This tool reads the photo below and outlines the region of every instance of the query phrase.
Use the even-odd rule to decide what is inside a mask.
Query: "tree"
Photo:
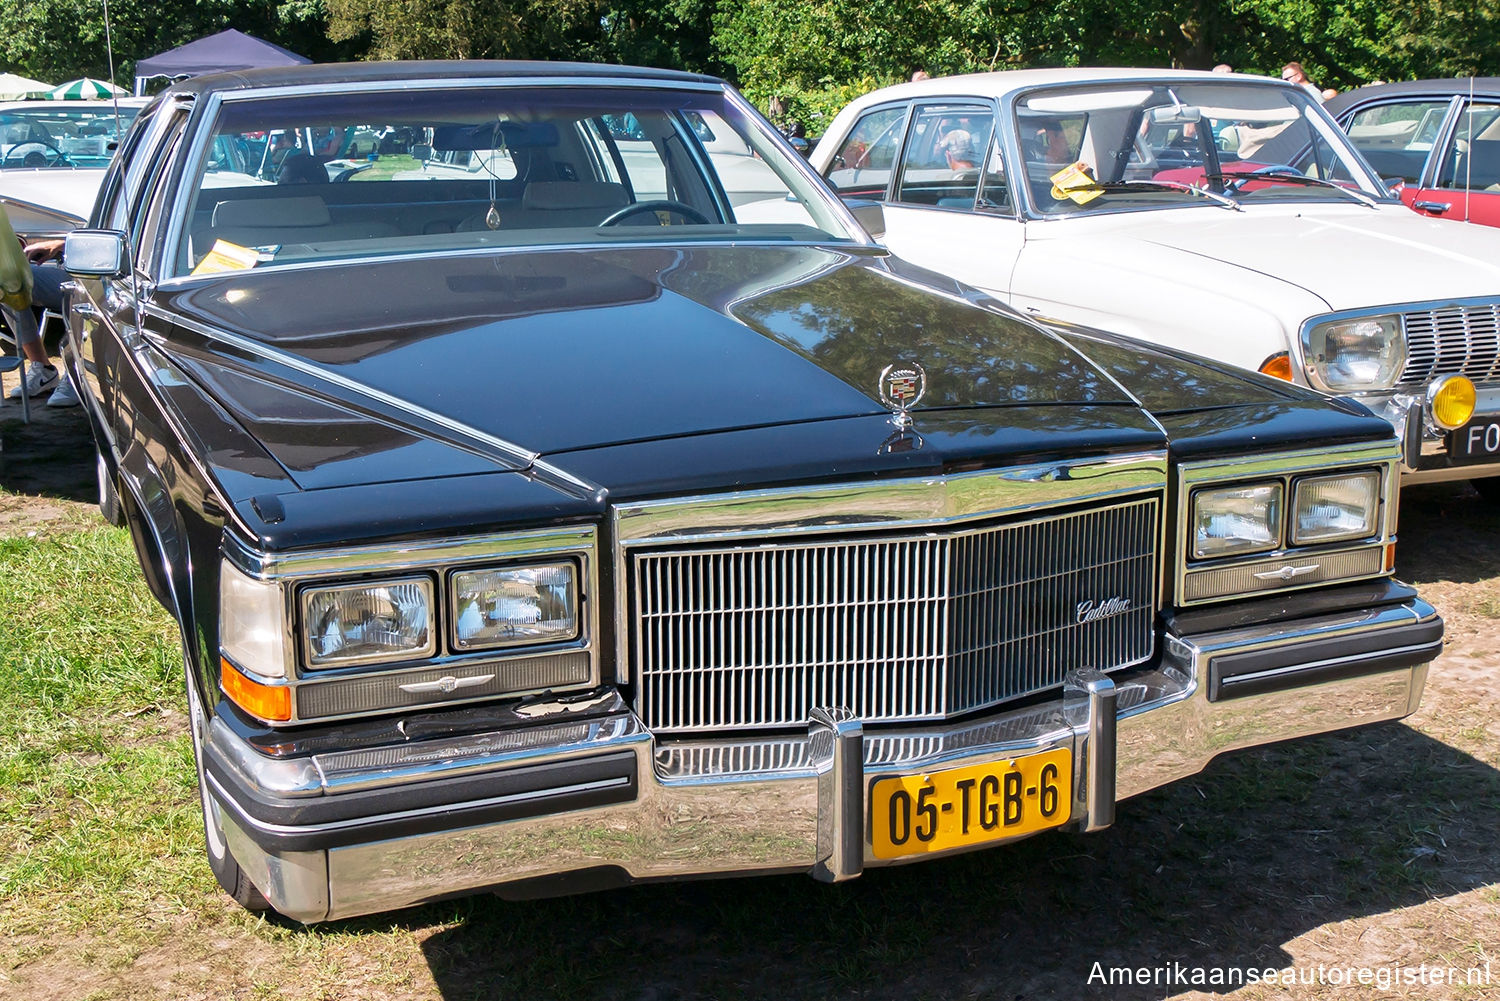
[[[336,59],[349,55],[328,39],[322,0],[111,0],[109,9],[116,84],[129,87],[136,61],[204,36],[232,27],[317,59]],[[19,73],[54,82],[86,75],[98,78],[111,77],[102,0],[0,0],[0,60]]]

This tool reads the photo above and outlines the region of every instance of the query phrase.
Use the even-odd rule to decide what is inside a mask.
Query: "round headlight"
[[[1429,386],[1427,392],[1428,408],[1434,423],[1445,430],[1454,430],[1468,423],[1476,407],[1477,395],[1473,384],[1466,376],[1448,375],[1434,380]]]
[[[1407,360],[1406,339],[1398,316],[1372,316],[1326,322],[1308,328],[1304,342],[1304,354],[1315,383],[1330,391],[1340,392],[1388,389],[1399,379]]]

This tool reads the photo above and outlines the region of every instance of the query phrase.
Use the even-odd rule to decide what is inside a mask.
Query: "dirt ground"
[[[1500,998],[1500,657],[1500,513],[1461,483],[1404,492],[1398,572],[1445,614],[1448,646],[1432,670],[1422,709],[1407,721],[1242,754],[1218,761],[1202,775],[1121,804],[1117,825],[1094,836],[1047,835],[1007,848],[924,865],[879,871],[835,888],[796,878],[658,886],[521,904],[481,898],[308,931],[245,918],[212,892],[182,911],[122,900],[120,920],[161,929],[127,954],[111,949],[109,929],[24,944],[20,963],[0,973],[0,994],[14,997],[609,998],[655,1001],[704,997],[991,998]],[[95,519],[92,449],[79,411],[37,408],[35,423],[22,428],[15,404],[0,405],[0,484],[29,496],[0,498],[0,535],[55,530]],[[1157,968],[1291,970],[1323,981],[1312,985],[1110,984],[1099,979],[1109,967]],[[1463,970],[1496,967],[1487,983],[1466,984]],[[1457,968],[1459,983],[1431,983],[1433,968]]]

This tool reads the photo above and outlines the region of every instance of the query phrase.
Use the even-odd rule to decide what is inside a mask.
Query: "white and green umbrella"
[[[105,81],[85,77],[59,85],[47,94],[48,98],[54,100],[103,100],[115,96],[124,96],[128,93],[124,89]]]
[[[52,85],[9,72],[0,74],[0,100],[21,100],[45,95],[52,90]]]

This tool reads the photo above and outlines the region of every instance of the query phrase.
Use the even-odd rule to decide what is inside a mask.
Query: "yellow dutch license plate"
[[[1072,796],[1071,750],[1065,748],[1043,753],[941,771],[879,779],[871,788],[870,811],[872,848],[877,858],[894,858],[974,845],[1058,826],[1069,821]]]

